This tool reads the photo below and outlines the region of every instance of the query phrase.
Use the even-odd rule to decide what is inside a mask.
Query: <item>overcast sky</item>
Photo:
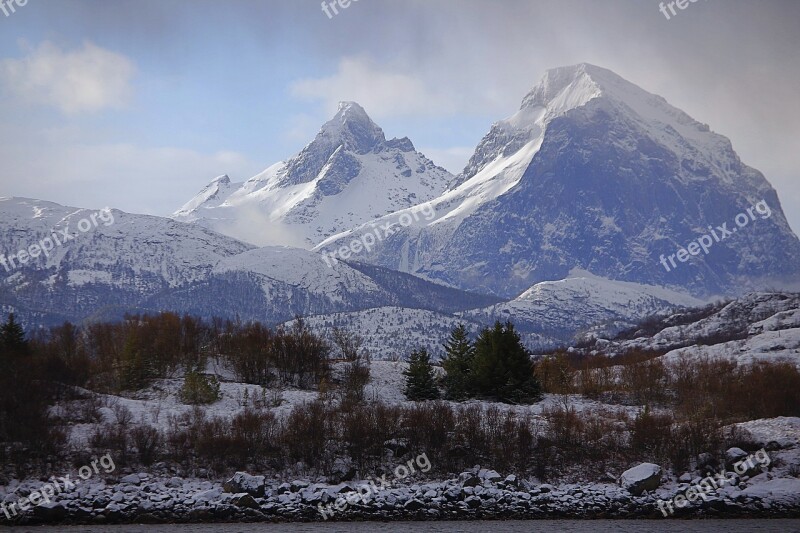
[[[226,173],[239,182],[300,150],[333,113],[339,100],[357,100],[390,137],[409,136],[419,150],[457,174],[492,123],[513,114],[526,94],[548,68],[587,62],[606,67],[668,101],[730,139],[745,163],[762,171],[778,191],[793,228],[800,230],[800,103],[800,0],[700,0],[667,21],[655,0],[359,0],[329,19],[318,0],[30,0],[7,17],[0,11],[0,196],[27,196],[91,209],[110,206],[133,212],[167,215],[177,209],[216,176]]]

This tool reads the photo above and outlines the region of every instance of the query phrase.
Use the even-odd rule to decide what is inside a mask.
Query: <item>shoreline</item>
[[[140,474],[126,476],[116,483],[97,482],[83,485],[48,504],[41,504],[10,521],[1,516],[0,525],[74,525],[149,524],[365,522],[533,520],[556,519],[572,520],[623,519],[679,520],[686,519],[755,519],[800,518],[800,503],[750,494],[745,490],[727,490],[709,496],[708,501],[699,500],[665,518],[659,510],[657,501],[680,493],[679,489],[658,489],[637,497],[615,484],[567,484],[556,486],[519,480],[513,475],[498,480],[494,471],[481,470],[443,481],[411,483],[376,492],[367,502],[354,500],[324,519],[319,508],[331,504],[343,494],[356,492],[358,482],[330,485],[298,480],[280,484],[253,484],[254,476],[240,475],[238,483],[158,478]],[[797,478],[776,478],[764,484],[800,483]]]

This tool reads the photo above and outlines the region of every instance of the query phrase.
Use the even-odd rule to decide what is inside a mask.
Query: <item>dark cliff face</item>
[[[464,287],[511,296],[542,280],[562,279],[575,267],[609,278],[651,284],[684,287],[699,295],[736,292],[742,280],[796,277],[800,268],[800,244],[789,228],[775,193],[761,174],[741,164],[733,153],[719,156],[735,162],[727,172],[729,182],[720,181],[702,161],[686,160],[648,136],[635,122],[601,99],[550,122],[542,147],[528,167],[518,185],[463,221],[446,247],[436,257],[447,264],[447,280]],[[712,246],[708,254],[702,253],[668,271],[660,262],[661,255],[669,256],[723,223],[736,228],[735,217],[764,199],[772,215],[755,212],[747,226]]]

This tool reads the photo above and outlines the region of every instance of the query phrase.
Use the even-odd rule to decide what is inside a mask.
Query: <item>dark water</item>
[[[87,526],[48,528],[15,528],[9,531],[51,532],[64,530],[68,533],[94,532],[131,533],[280,533],[284,532],[309,533],[329,533],[371,532],[390,533],[402,532],[423,533],[523,533],[546,532],[591,533],[623,532],[638,533],[707,533],[722,532],[745,533],[755,532],[776,533],[800,533],[800,520],[671,520],[562,520],[458,522],[388,522],[289,524],[229,524],[195,525]]]

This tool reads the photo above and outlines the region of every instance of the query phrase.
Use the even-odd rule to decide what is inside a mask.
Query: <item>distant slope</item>
[[[31,262],[6,272],[0,267],[0,310],[17,312],[27,325],[47,325],[69,320],[77,323],[87,319],[115,319],[127,312],[152,312],[165,310],[208,317],[238,318],[276,324],[300,315],[346,312],[386,306],[408,306],[448,312],[496,303],[497,299],[436,285],[419,278],[374,267],[359,269],[338,261],[329,266],[319,254],[295,248],[271,247],[259,249],[196,225],[180,223],[170,219],[110,211],[107,225],[102,222],[83,234],[76,230],[80,220],[89,219],[96,211],[67,207],[37,200],[0,198],[0,231],[5,237],[0,244],[0,253],[7,257],[64,228],[80,235]]]

